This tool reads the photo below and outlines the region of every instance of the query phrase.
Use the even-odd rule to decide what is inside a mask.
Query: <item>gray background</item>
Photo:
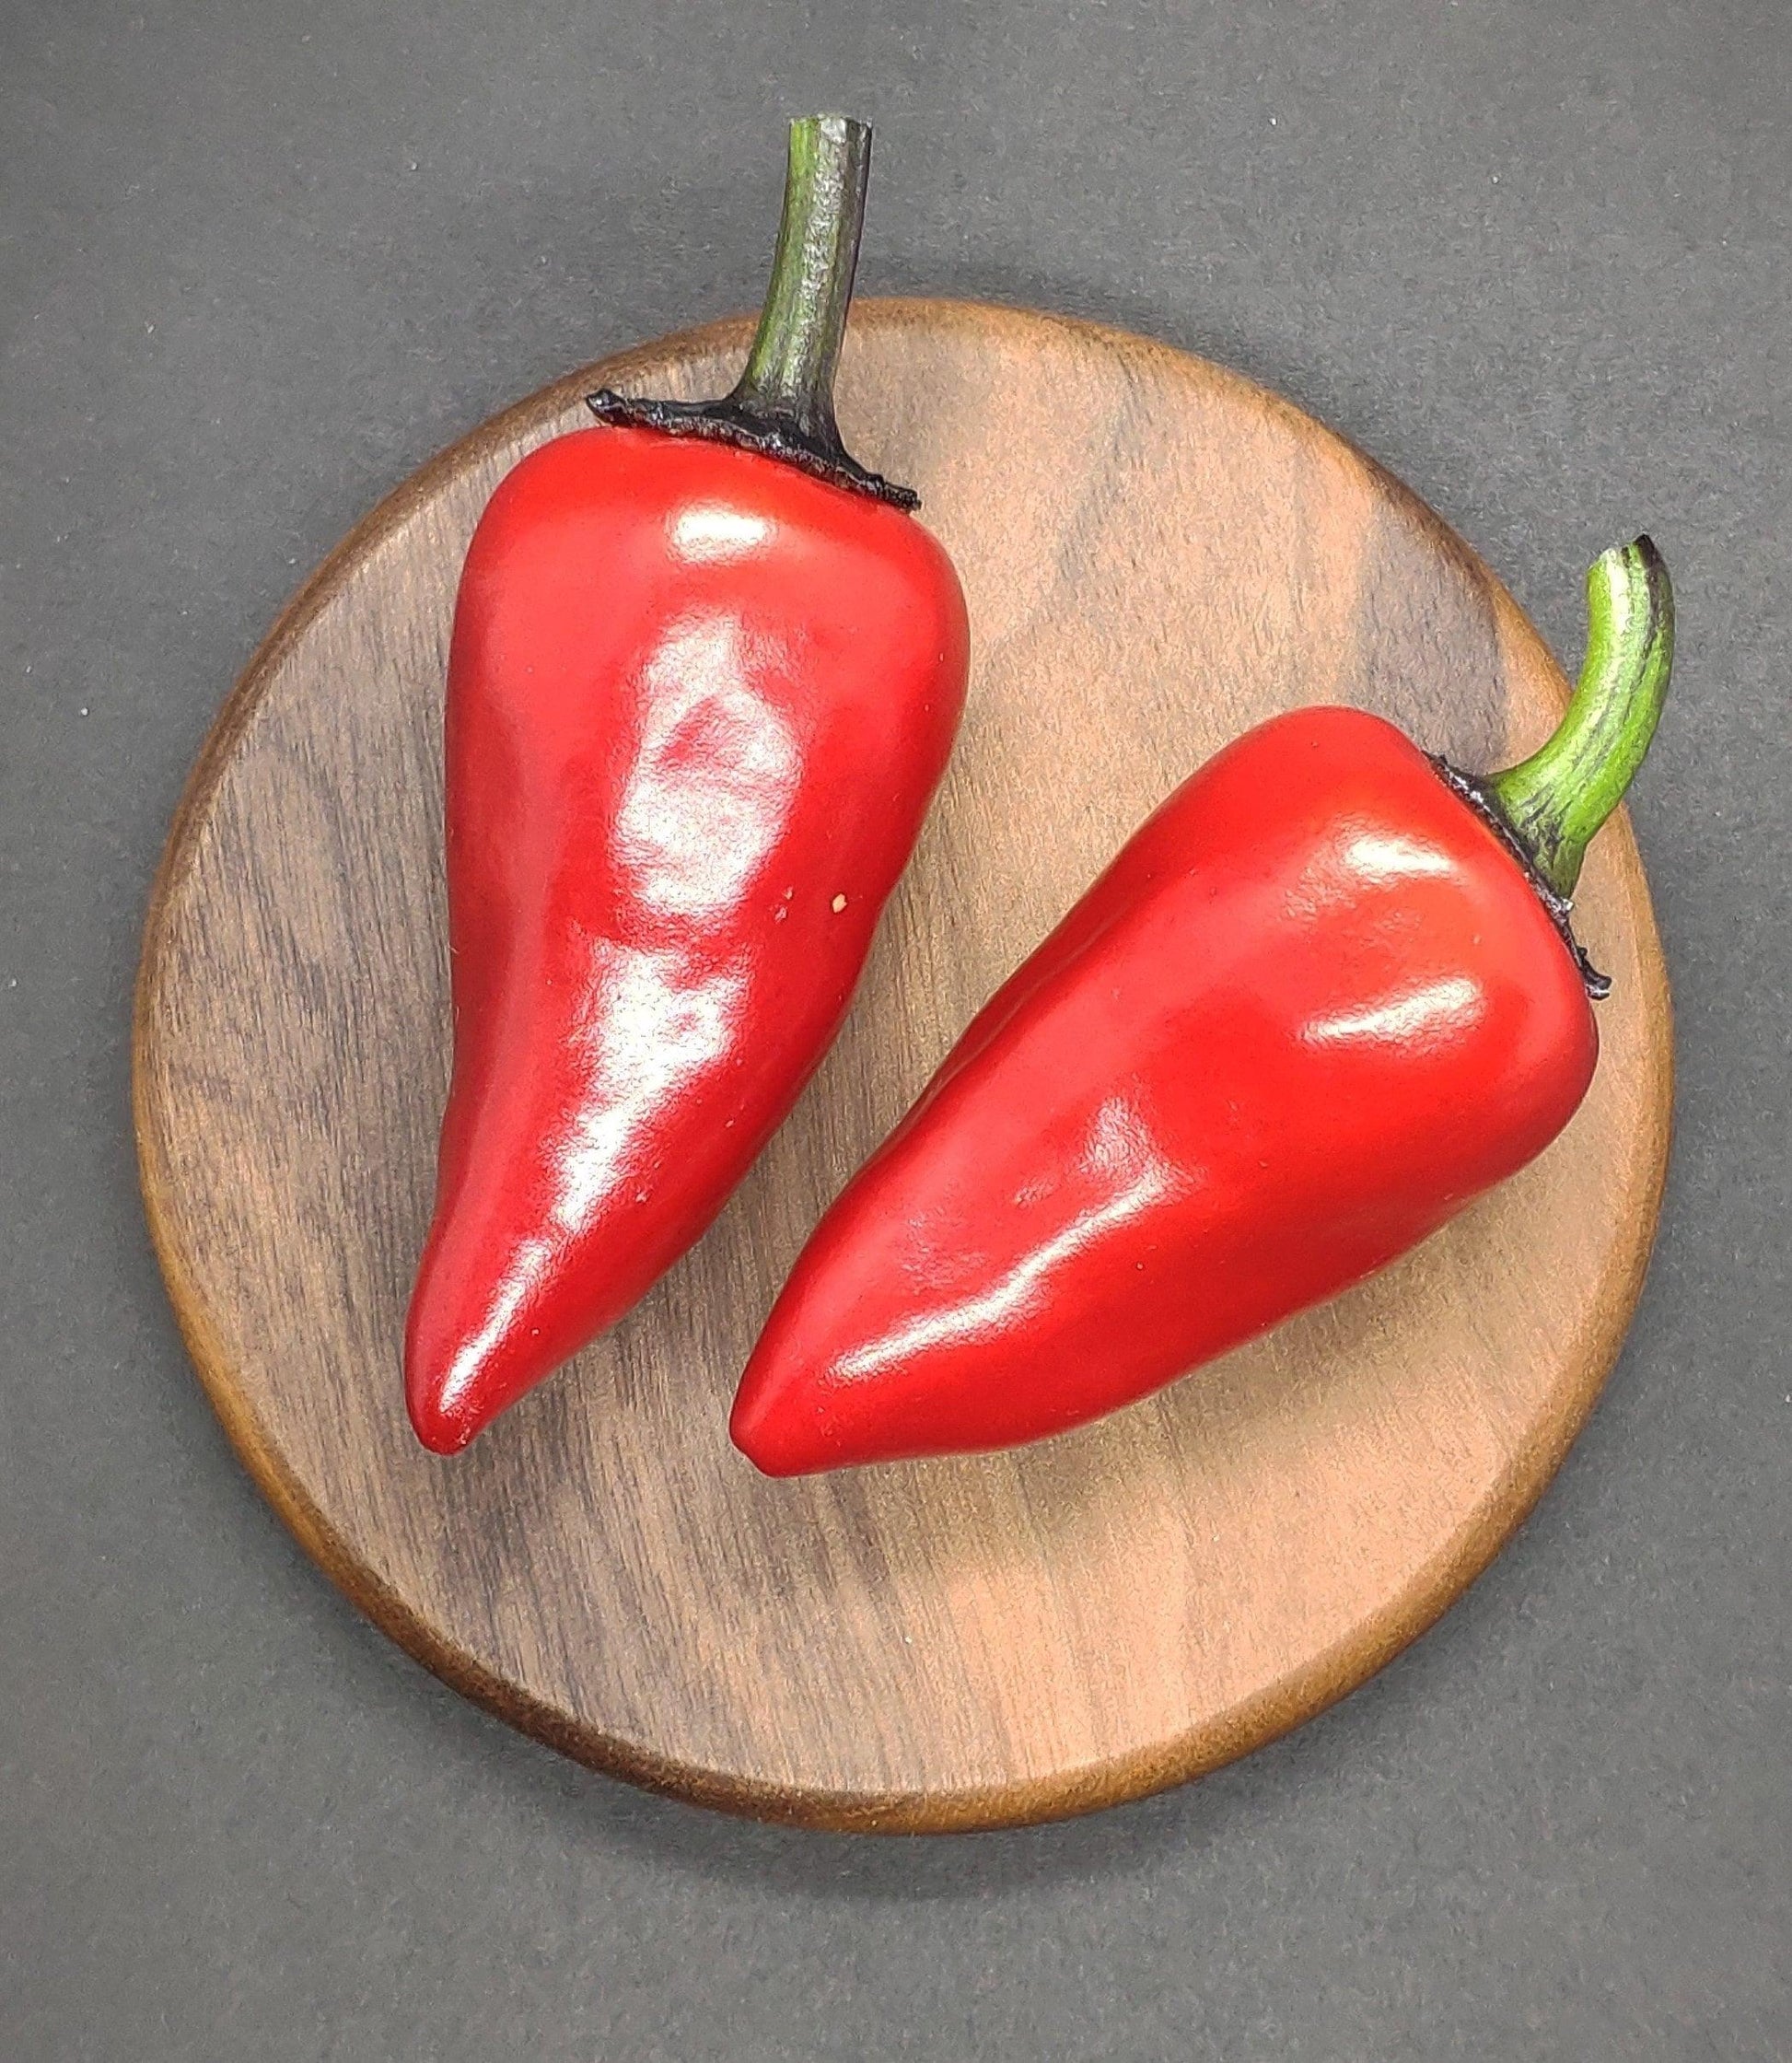
[[[0,8],[0,2053],[8,2058],[1007,2057],[1782,2057],[1792,2054],[1788,1966],[1788,884],[1786,775],[1792,485],[1792,11],[1780,5],[1376,4],[839,6],[435,0],[114,6],[12,0]],[[1677,699],[1636,807],[1679,999],[1679,1136],[1660,1245],[1632,1338],[1600,1410],[1532,1522],[1441,1627],[1341,1708],[1201,1786],[1069,1826],[972,1839],[873,1845],[731,1824],[583,1774],[469,1708],[386,1645],[300,1557],[232,1460],[184,1360],[141,1224],[127,1124],[127,1003],[147,884],[184,774],[229,681],[295,582],[382,491],[497,406],[600,351],[756,302],[775,207],[784,114],[834,104],[879,127],[864,286],[995,297],[1094,314],[1216,355],[1286,390],[1390,462],[1483,550],[1571,660],[1580,641],[1579,571],[1596,548],[1647,523],[1675,568],[1684,622]]]

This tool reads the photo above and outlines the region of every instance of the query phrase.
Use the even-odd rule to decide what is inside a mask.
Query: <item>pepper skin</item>
[[[1506,833],[1391,724],[1356,709],[1315,707],[1274,718],[1225,749],[1169,798],[1058,927],[974,1019],[913,1110],[822,1218],[775,1306],[742,1381],[730,1428],[737,1445],[772,1475],[1013,1444],[1061,1431],[1137,1398],[1380,1268],[1538,1154],[1565,1126],[1592,1079],[1599,1043],[1579,960]],[[1624,573],[1638,609],[1666,611],[1666,577],[1650,562]],[[1647,646],[1657,708],[1667,674],[1660,636]]]
[[[905,864],[952,745],[967,674],[967,623],[956,576],[937,542],[890,500],[728,441],[624,425],[566,434],[530,454],[500,484],[477,528],[461,578],[451,644],[445,717],[447,850],[455,1055],[439,1150],[437,1204],[412,1301],[406,1341],[406,1400],[418,1437],[438,1453],[459,1451],[498,1413],[630,1308],[709,1224],[820,1062],[844,1016],[880,911]]]

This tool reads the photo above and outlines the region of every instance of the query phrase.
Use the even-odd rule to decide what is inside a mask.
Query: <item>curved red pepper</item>
[[[797,369],[811,414],[731,401],[704,412],[599,397],[600,412],[629,424],[562,436],[519,463],[495,492],[471,542],[457,603],[447,692],[445,798],[456,1055],[440,1148],[436,1208],[413,1298],[406,1340],[406,1400],[424,1444],[449,1453],[633,1304],[709,1224],[827,1050],[847,1008],[882,906],[905,864],[956,732],[968,668],[965,607],[948,559],[890,489],[844,459],[812,363]],[[865,131],[838,122],[793,130],[793,214],[803,204],[801,149],[836,150],[833,364],[863,187]],[[766,385],[764,331],[749,375]]]
[[[1313,707],[1274,719],[1231,744],[1171,796],[1052,935],[973,1020],[913,1109],[824,1217],[776,1304],[743,1379],[731,1423],[737,1444],[772,1474],[1004,1445],[1061,1431],[1138,1397],[1384,1265],[1542,1150],[1577,1107],[1594,1072],[1598,1034],[1565,913],[1585,844],[1639,763],[1666,687],[1670,648],[1668,586],[1653,547],[1642,541],[1595,567],[1589,670],[1561,734],[1534,761],[1480,785],[1449,779],[1393,726],[1360,710]]]

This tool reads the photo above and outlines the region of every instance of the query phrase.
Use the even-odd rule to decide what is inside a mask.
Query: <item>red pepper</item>
[[[1530,762],[1478,783],[1441,767],[1379,717],[1349,708],[1307,708],[1265,723],[1221,752],[1162,805],[1054,932],[976,1017],[913,1110],[824,1217],[777,1302],[745,1374],[732,1417],[734,1440],[761,1469],[775,1474],[1030,1441],[1123,1405],[1380,1268],[1541,1151],[1568,1121],[1592,1079],[1599,1043],[1588,993],[1602,991],[1565,927],[1585,845],[1622,796],[1651,738],[1670,669],[1671,603],[1664,567],[1644,539],[1592,568],[1588,662],[1560,732]]]
[[[435,1213],[411,1305],[405,1352],[408,1409],[425,1445],[450,1453],[636,1301],[704,1230],[787,1111],[840,1028],[882,907],[906,862],[953,742],[968,672],[965,608],[949,560],[909,514],[915,497],[856,466],[841,447],[830,397],[857,250],[870,133],[832,116],[793,123],[785,205],[771,292],[744,378],[729,398],[707,405],[592,397],[604,425],[557,438],[518,463],[495,493],[471,542],[456,605],[446,711],[447,851],[455,1043]]]

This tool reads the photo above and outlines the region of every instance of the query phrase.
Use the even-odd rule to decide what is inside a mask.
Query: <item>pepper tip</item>
[[[778,1480],[818,1472],[831,1465],[818,1426],[807,1428],[801,1416],[792,1413],[764,1384],[751,1382],[751,1368],[729,1416],[729,1434],[732,1443],[762,1475]]]
[[[407,1408],[411,1425],[420,1443],[432,1453],[448,1459],[465,1451],[481,1428],[480,1424],[448,1407],[440,1394],[407,1386]]]

